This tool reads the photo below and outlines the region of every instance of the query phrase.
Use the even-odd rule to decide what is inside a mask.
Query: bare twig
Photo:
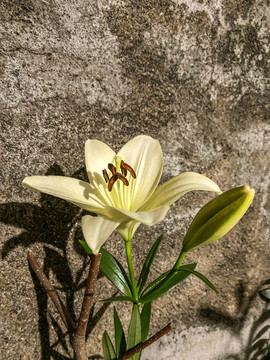
[[[74,334],[73,339],[73,345],[76,357],[76,360],[88,360],[85,344],[86,346],[85,339],[87,326],[93,298],[100,263],[102,255],[100,253],[96,255],[92,255],[91,260],[91,264],[88,277],[81,311],[79,320],[78,325]]]
[[[34,255],[30,252],[28,252],[27,257],[31,267],[34,272],[40,281],[42,285],[53,302],[61,317],[67,329],[72,334],[75,330],[76,326],[71,317],[69,313],[63,303],[54,287],[53,287],[45,274],[38,263]]]
[[[151,337],[146,341],[136,346],[128,351],[122,356],[117,359],[118,360],[126,360],[130,358],[135,355],[135,354],[140,352],[146,348],[166,334],[171,330],[171,324],[169,324]]]

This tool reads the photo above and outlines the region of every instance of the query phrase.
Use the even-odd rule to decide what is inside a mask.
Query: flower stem
[[[133,295],[136,299],[137,301],[138,299],[138,292],[135,280],[133,267],[132,263],[131,250],[131,241],[126,241],[125,243],[127,260],[129,272],[131,283]]]
[[[187,253],[188,252],[182,251],[181,252],[174,266],[175,271],[176,270],[179,269],[179,268],[181,265]]]

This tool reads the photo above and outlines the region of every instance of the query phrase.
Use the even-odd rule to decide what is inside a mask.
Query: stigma
[[[113,187],[117,180],[121,180],[125,186],[129,186],[129,182],[126,177],[128,172],[129,172],[134,179],[136,179],[136,174],[133,168],[122,160],[120,156],[116,156],[115,160],[116,166],[111,163],[108,164],[108,170],[110,171],[111,175],[110,177],[106,169],[103,169],[102,171],[105,182],[108,183],[108,191],[111,192],[113,188]]]

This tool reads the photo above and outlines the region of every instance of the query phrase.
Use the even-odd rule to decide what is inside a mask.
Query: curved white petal
[[[55,196],[68,201],[86,210],[100,214],[104,212],[104,205],[96,195],[94,189],[86,182],[73,178],[66,177],[60,176],[32,176],[24,178],[22,185],[26,188],[39,191],[47,194]]]
[[[135,211],[149,198],[156,188],[159,182],[162,173],[163,165],[163,157],[160,145],[158,141],[148,136],[141,135],[134,138],[124,145],[117,155],[121,157],[123,161],[132,167],[137,175],[137,179],[133,179],[129,174],[127,177],[130,183],[128,187],[123,187],[122,191],[123,193],[124,204],[123,208],[133,211]]]
[[[138,227],[138,226],[142,223],[135,220],[127,220],[119,225],[116,230],[118,230],[117,231],[125,241],[130,241],[133,237]]]
[[[93,252],[94,254],[98,254],[100,249],[107,239],[120,223],[115,222],[99,216],[95,217],[93,216],[87,215],[82,217],[82,230],[85,240],[87,244]]]
[[[186,172],[176,176],[160,186],[141,208],[138,210],[145,211],[166,205],[171,205],[177,200],[185,194],[190,191],[197,190],[201,190],[212,191],[217,193],[221,193],[221,191],[217,184],[207,177],[197,173],[191,172]]]
[[[115,153],[109,146],[102,142],[94,139],[95,140],[87,140],[85,144],[85,159],[86,167],[89,178],[90,184],[92,181],[96,182],[96,176],[99,175],[103,180],[102,170],[107,169],[108,163],[112,163],[115,157]]]
[[[86,168],[88,176],[90,183],[96,190],[96,196],[104,203],[108,205],[115,205],[108,191],[108,186],[105,181],[103,177],[102,170],[107,168],[109,163],[113,163],[115,157],[115,153],[109,146],[102,142],[94,139],[95,140],[87,140],[85,144],[85,158]]]
[[[140,212],[133,212],[123,209],[111,207],[109,206],[105,207],[106,212],[107,216],[120,222],[121,223],[126,221],[135,220],[141,223],[143,223],[149,226],[155,225],[157,223],[163,220],[167,213],[169,209],[169,206],[165,205],[148,211]]]

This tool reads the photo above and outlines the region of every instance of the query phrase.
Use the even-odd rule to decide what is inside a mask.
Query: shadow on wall
[[[67,243],[71,230],[75,228],[75,238],[78,239],[82,238],[81,229],[76,227],[76,222],[83,216],[83,211],[77,207],[63,200],[41,193],[39,206],[28,203],[9,203],[0,205],[0,218],[3,223],[24,229],[20,235],[10,239],[4,244],[1,251],[2,259],[5,259],[16,247],[21,246],[27,248],[34,243],[38,243],[42,244],[45,252],[45,257],[43,263],[43,270],[48,278],[51,271],[57,279],[60,285],[58,289],[63,293],[66,300],[66,305],[74,321],[76,321],[74,307],[75,293],[86,286],[86,280],[82,280],[83,275],[89,266],[89,258],[76,240],[73,245],[75,252],[84,257],[82,268],[76,274],[74,280],[67,257]],[[68,334],[63,331],[60,325],[48,312],[48,296],[36,276],[29,267],[35,288],[38,307],[39,318],[38,322],[41,346],[41,360],[49,360],[72,359],[61,354],[54,348],[60,344],[66,354],[70,355],[70,351],[67,340]],[[91,310],[89,325],[87,331],[88,337],[108,307],[110,303],[105,303],[94,316],[95,303]],[[46,175],[56,175],[65,176],[60,168],[56,163],[47,170]],[[81,168],[71,176],[87,181],[87,175],[85,169]],[[51,323],[57,335],[57,340],[54,344],[50,345],[49,330]],[[98,355],[93,355],[90,359],[103,359]]]
[[[246,349],[244,353],[239,355],[231,354],[222,360],[270,360],[268,353],[270,345],[270,304],[266,302],[266,304],[260,317],[251,325],[248,336],[246,345]],[[204,320],[205,322],[212,323],[222,326],[226,326],[236,337],[240,337],[243,330],[245,330],[247,316],[256,297],[258,297],[258,292],[256,291],[247,299],[245,295],[246,291],[244,284],[240,283],[235,295],[236,298],[239,299],[237,312],[240,316],[232,317],[231,315],[208,308],[204,308],[200,310],[200,315]],[[265,282],[262,286],[270,284],[270,279]]]

